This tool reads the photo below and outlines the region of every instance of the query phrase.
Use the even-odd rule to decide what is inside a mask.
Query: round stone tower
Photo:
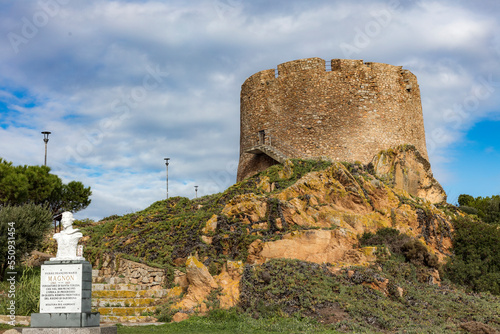
[[[259,72],[246,79],[241,90],[241,112],[240,157],[237,177],[239,181],[288,158],[324,158],[332,160],[368,163],[379,151],[403,144],[413,144],[428,161],[419,87],[415,75],[399,66],[377,63],[365,63],[361,60],[332,59],[328,71],[324,60],[319,58],[309,58],[279,64],[277,74],[274,69]]]

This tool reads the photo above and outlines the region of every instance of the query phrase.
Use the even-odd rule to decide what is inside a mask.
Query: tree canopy
[[[91,202],[90,197],[92,193],[90,187],[85,187],[80,181],[72,181],[65,185],[58,176],[50,173],[50,168],[45,166],[13,166],[11,162],[8,162],[0,158],[0,206],[12,205],[13,206],[30,203],[38,205],[47,205],[54,215],[63,211],[68,211],[77,212],[87,207]]]
[[[465,194],[461,194],[458,199],[458,202],[461,210],[467,213],[476,215],[484,222],[489,224],[493,224],[500,225],[500,195],[494,195],[490,197],[481,197],[481,196],[474,198],[473,196]]]
[[[12,269],[14,265],[19,264],[24,255],[39,247],[52,222],[54,216],[64,211],[77,212],[87,207],[91,202],[90,197],[92,193],[90,187],[86,187],[80,182],[74,180],[65,185],[58,176],[50,173],[50,168],[45,166],[14,166],[10,163],[0,158],[0,279],[8,267]]]

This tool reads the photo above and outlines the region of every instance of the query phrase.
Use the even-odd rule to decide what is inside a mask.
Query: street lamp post
[[[169,196],[168,191],[168,170],[169,162],[170,158],[164,158],[166,166],[166,197],[168,201]]]
[[[198,186],[194,186],[195,190],[195,198],[197,198],[197,196]]]
[[[49,134],[51,134],[52,133],[48,131],[44,131],[42,132],[41,132],[44,136],[45,148],[45,156],[44,165],[47,166],[47,144],[49,140]]]

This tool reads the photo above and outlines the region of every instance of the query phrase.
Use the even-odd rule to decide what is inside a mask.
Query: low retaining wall
[[[166,279],[166,274],[163,269],[151,267],[146,265],[121,258],[117,258],[111,255],[106,255],[101,266],[98,262],[96,267],[100,268],[97,283],[101,279],[103,283],[106,282],[110,282],[109,279],[115,277],[124,277],[128,282],[125,283],[146,285],[152,288],[156,287],[161,288]]]

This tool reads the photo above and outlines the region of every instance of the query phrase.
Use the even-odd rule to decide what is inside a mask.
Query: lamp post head
[[[48,135],[52,133],[48,131],[42,131],[44,132],[40,132],[44,135],[44,139],[43,139],[46,144],[49,140],[48,137],[50,136]]]
[[[166,166],[170,165],[169,164],[169,162],[170,158],[164,158]]]

